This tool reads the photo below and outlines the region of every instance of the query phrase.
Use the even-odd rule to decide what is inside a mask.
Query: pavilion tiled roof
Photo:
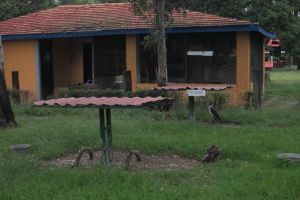
[[[189,90],[198,90],[215,91],[219,91],[224,90],[232,87],[229,85],[222,85],[218,86],[214,85],[200,86],[188,86],[172,85],[168,85],[170,86],[158,87],[152,88],[155,90],[165,90],[172,91]]]
[[[94,97],[85,97],[75,98],[72,97],[68,98],[63,98],[46,100],[35,102],[34,105],[39,107],[46,106],[67,107],[138,107],[148,105],[148,104],[159,103],[166,101],[170,101],[170,99],[163,97],[144,97],[146,98],[136,97],[131,98],[127,97],[98,97],[100,98]]]
[[[129,3],[105,3],[103,4],[73,5],[65,5],[45,10],[40,11],[30,14],[6,20],[0,22],[0,34],[5,35],[32,34],[58,33],[67,32],[75,32],[98,31],[106,30],[133,29],[148,29],[153,27],[151,19],[135,15],[133,9]],[[248,25],[252,23],[247,21],[228,18],[192,11],[187,11],[185,15],[174,11],[172,15],[173,21],[170,25],[170,27],[199,27],[241,25]]]

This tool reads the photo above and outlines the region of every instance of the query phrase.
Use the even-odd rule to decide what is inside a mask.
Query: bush
[[[88,89],[69,89],[65,91],[58,91],[56,95],[55,96],[56,98],[67,97],[106,97],[121,97],[128,96],[128,93],[122,90],[108,90],[92,89],[86,90]]]
[[[169,97],[173,96],[171,95],[170,94],[168,91],[164,90],[137,90],[137,91],[132,93],[132,96],[141,97],[148,97],[146,96],[155,97],[161,96],[165,97]]]
[[[17,104],[24,103],[28,102],[30,96],[30,92],[26,90],[8,90],[9,95],[12,101]]]
[[[247,91],[243,93],[242,98],[242,99],[244,103],[244,108],[247,109],[255,107],[255,95],[253,91]]]
[[[146,96],[155,97],[162,96],[167,97],[171,97],[171,95],[169,95],[167,91],[153,90],[139,90],[135,92],[131,92],[122,90],[102,89],[94,89],[74,88],[70,88],[67,90],[63,90],[59,91],[53,96],[49,96],[48,99],[50,98],[75,97],[126,97],[148,97]]]

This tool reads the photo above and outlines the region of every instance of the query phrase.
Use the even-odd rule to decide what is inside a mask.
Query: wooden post
[[[109,162],[112,162],[113,157],[112,144],[112,133],[111,116],[111,110],[112,109],[108,108],[106,110],[106,129],[108,144],[108,150],[107,148],[108,152],[107,151],[108,155],[108,158]]]
[[[112,143],[112,136],[111,117],[111,109],[109,108],[103,109],[105,108],[99,108],[100,126],[100,132],[102,147],[102,163],[105,164],[111,163],[113,158]]]
[[[12,108],[7,90],[5,79],[4,71],[3,54],[3,50],[1,36],[0,34],[0,124],[1,122],[1,121],[5,121],[5,124],[8,124],[13,123],[15,126],[16,124],[14,114]]]
[[[106,136],[105,123],[105,119],[104,110],[103,108],[99,108],[100,125],[100,132],[102,147],[102,161],[103,163],[107,163],[108,160],[107,155],[107,143]]]
[[[166,47],[165,28],[165,6],[166,0],[158,0],[160,1],[155,1],[156,3],[156,17],[155,15],[156,23],[156,28],[158,32],[157,37],[157,49],[158,67],[157,82],[159,87],[163,86],[167,86],[166,85],[168,81],[167,64],[167,52]]]
[[[194,100],[194,96],[189,96],[189,118],[191,122],[195,122],[195,109]]]

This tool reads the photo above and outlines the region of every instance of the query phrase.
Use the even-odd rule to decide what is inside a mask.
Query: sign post
[[[189,99],[189,119],[191,122],[195,122],[195,102],[194,97],[197,96],[204,96],[206,95],[206,91],[204,90],[187,90],[187,94]]]

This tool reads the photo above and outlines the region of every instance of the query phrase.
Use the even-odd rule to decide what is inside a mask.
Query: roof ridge
[[[245,22],[247,22],[252,23],[248,20],[238,19],[236,18],[224,16],[222,16],[210,13],[202,11],[198,11],[187,9],[187,11],[186,9],[187,13],[199,13],[211,16],[212,17],[216,17],[226,19],[238,21]]]
[[[109,2],[106,2],[102,3],[96,3],[80,4],[71,4],[59,5],[54,8],[63,7],[75,7],[88,6],[97,5],[95,6],[104,5],[128,5],[131,3],[127,2],[117,2],[113,3]]]
[[[0,22],[0,34],[5,36],[26,35],[34,35],[31,37],[46,37],[46,34],[58,34],[73,33],[78,35],[81,33],[88,33],[89,35],[98,34],[121,34],[117,31],[123,30],[122,34],[132,33],[136,31],[140,34],[145,32],[147,30],[154,28],[154,24],[150,23],[150,19],[141,16],[135,15],[130,3],[123,2],[121,3],[99,3],[95,4],[69,5],[62,5],[13,18],[6,20]],[[234,29],[229,28],[233,26],[237,26],[252,25],[253,23],[243,20],[214,15],[209,13],[190,10],[187,10],[186,16],[180,12],[174,11],[172,23],[168,27],[183,32],[186,27],[190,27],[194,30],[186,30],[189,31],[208,29],[205,31],[212,31],[208,27],[216,27],[225,31],[232,30],[240,30],[239,27]]]

